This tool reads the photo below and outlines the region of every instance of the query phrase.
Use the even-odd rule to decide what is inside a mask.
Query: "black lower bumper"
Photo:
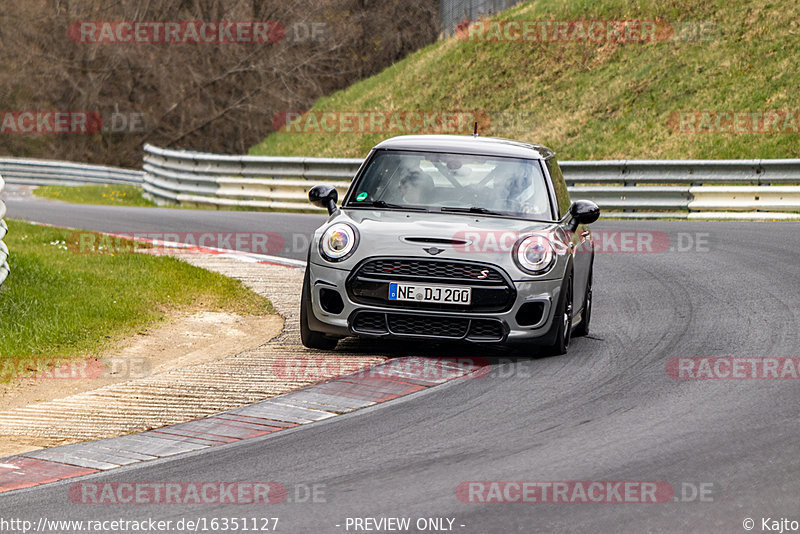
[[[390,311],[355,310],[348,319],[349,331],[355,335],[373,337],[395,337],[452,340],[463,340],[475,342],[504,342],[510,329],[502,320],[495,318],[454,316],[448,315],[410,313]]]

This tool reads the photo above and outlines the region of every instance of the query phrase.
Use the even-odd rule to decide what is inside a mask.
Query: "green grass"
[[[4,239],[10,250],[11,272],[0,290],[0,364],[6,365],[13,360],[51,361],[96,355],[122,338],[164,320],[168,312],[176,310],[222,310],[245,314],[274,314],[271,303],[236,281],[168,257],[139,254],[76,254],[76,231],[34,225],[8,219],[9,233]]]
[[[539,42],[480,42],[452,39],[434,43],[372,77],[316,102],[314,110],[456,110],[486,112],[491,119],[481,134],[538,142],[552,147],[563,160],[599,159],[788,158],[800,156],[800,134],[677,133],[668,123],[675,112],[704,110],[725,111],[790,110],[800,114],[800,70],[797,65],[800,4],[793,0],[750,2],[737,0],[540,0],[515,7],[497,17],[501,19],[534,20],[662,20],[705,23],[705,39],[643,43]],[[249,150],[251,154],[341,157],[363,157],[374,144],[397,133],[360,134],[348,133],[323,134],[277,132]]]
[[[122,206],[147,207],[156,207],[155,203],[142,197],[143,190],[139,187],[134,185],[96,185],[74,186],[51,186],[37,187],[33,194],[39,197],[63,201],[71,203]]]

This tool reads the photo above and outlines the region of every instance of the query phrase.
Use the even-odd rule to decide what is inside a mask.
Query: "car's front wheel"
[[[562,288],[560,300],[553,318],[553,326],[551,327],[552,341],[548,348],[550,353],[554,355],[562,355],[567,352],[571,338],[573,306],[572,290],[573,282],[571,271],[566,278]]]
[[[592,278],[593,274],[591,270],[587,282],[586,291],[584,301],[584,306],[582,314],[582,319],[579,325],[575,327],[574,336],[584,336],[588,335],[592,309]]]
[[[303,281],[300,310],[300,329],[301,341],[304,346],[311,349],[330,350],[334,349],[337,344],[337,340],[326,336],[322,333],[311,330],[309,326],[308,315],[312,313],[311,304],[310,281],[309,270],[307,266]]]

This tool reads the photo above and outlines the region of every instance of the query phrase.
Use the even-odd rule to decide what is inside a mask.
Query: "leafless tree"
[[[272,116],[286,109],[306,109],[318,98],[375,73],[436,38],[438,31],[438,0],[307,0],[291,3],[269,0],[30,0],[5,4],[0,15],[0,111],[86,110],[100,113],[105,118],[104,131],[86,134],[27,135],[0,133],[0,155],[55,158],[139,167],[142,143],[227,153],[243,153],[272,130]],[[69,26],[79,21],[277,21],[285,30],[285,36],[276,43],[167,44],[87,43],[70,39]],[[129,123],[134,118],[143,118],[145,123]]]

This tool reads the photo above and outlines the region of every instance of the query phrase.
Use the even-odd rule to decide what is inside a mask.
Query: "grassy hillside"
[[[680,133],[677,112],[709,110],[713,112],[782,110],[800,114],[800,4],[794,0],[755,1],[731,0],[536,0],[500,14],[497,19],[552,21],[637,19],[672,21],[660,24],[657,42],[589,42],[576,40],[540,42],[492,42],[453,38],[430,45],[373,77],[318,101],[312,109],[361,111],[460,110],[486,113],[490,120],[481,133],[543,143],[555,149],[561,159],[668,158],[773,158],[800,157],[800,133]],[[406,132],[396,130],[386,133],[274,133],[250,150],[250,154],[361,157],[379,140]],[[795,115],[794,130],[791,122],[782,131],[798,131],[800,116]],[[664,27],[678,30],[662,41]],[[703,29],[693,36],[692,27]],[[786,124],[782,115],[778,125]]]

